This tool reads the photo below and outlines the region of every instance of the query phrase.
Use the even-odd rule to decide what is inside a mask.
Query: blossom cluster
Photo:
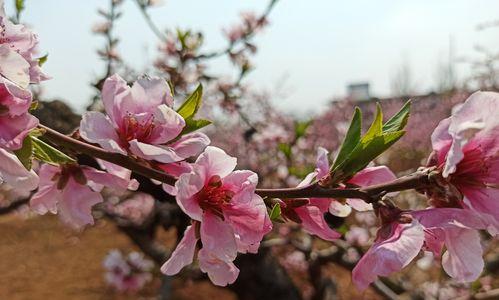
[[[104,80],[101,93],[103,111],[88,111],[83,116],[78,131],[68,138],[75,144],[131,161],[175,180],[175,185],[160,182],[164,191],[175,197],[177,206],[191,219],[176,248],[160,270],[167,275],[175,275],[197,258],[199,269],[206,274],[215,285],[224,286],[235,282],[239,274],[235,261],[239,253],[257,253],[264,238],[273,228],[272,221],[299,223],[303,231],[327,241],[338,240],[343,236],[326,222],[329,215],[345,218],[353,211],[374,213],[380,224],[373,244],[359,260],[352,273],[354,283],[361,289],[365,289],[380,276],[386,276],[405,267],[423,251],[431,252],[449,276],[461,282],[471,282],[478,278],[484,266],[480,230],[495,236],[499,233],[499,122],[496,109],[499,105],[499,94],[490,92],[475,92],[448,118],[441,121],[431,136],[433,151],[421,172],[425,175],[425,183],[416,189],[429,198],[426,209],[401,209],[390,200],[401,189],[383,190],[375,196],[364,191],[370,187],[386,185],[398,181],[395,175],[387,166],[371,164],[372,160],[402,136],[408,112],[383,123],[379,107],[370,129],[362,136],[358,109],[354,115],[350,127],[336,128],[346,136],[332,164],[328,150],[318,147],[315,169],[293,188],[284,191],[276,197],[263,197],[257,188],[259,177],[254,171],[237,169],[237,159],[218,147],[210,146],[211,140],[199,130],[207,121],[194,119],[201,102],[201,87],[195,90],[181,106],[176,109],[172,88],[164,78],[141,76],[131,86],[121,77],[115,73]],[[92,210],[105,200],[101,193],[105,189],[118,196],[137,190],[139,186],[130,169],[96,158],[93,166],[81,164],[75,149],[65,149],[67,154],[38,139],[46,131],[30,113],[34,103],[28,86],[50,78],[40,70],[40,60],[34,58],[38,39],[26,26],[12,23],[5,15],[1,0],[0,27],[0,176],[5,183],[20,191],[34,191],[30,201],[31,209],[40,214],[55,213],[68,225],[79,230],[94,222]],[[112,251],[105,260],[106,280],[119,291],[135,291],[151,279],[152,264],[138,254],[130,254],[126,259],[119,251]],[[129,217],[132,222],[141,223],[154,208],[155,201],[152,197],[137,193],[115,207],[103,207],[106,213]],[[243,15],[244,24],[227,32],[231,45],[265,25],[265,18]],[[322,191],[354,191],[372,198],[333,197],[316,194],[304,197],[289,196],[286,191],[302,191],[309,186]],[[367,245],[367,229],[353,226],[344,239],[360,246]],[[202,38],[185,32],[182,43],[182,55],[194,54]],[[274,130],[272,134],[254,133],[256,142],[280,141],[289,138],[284,128]],[[164,50],[167,55],[178,54],[177,44],[167,40]],[[304,135],[303,124],[296,123],[294,144],[299,146],[299,137]],[[294,154],[288,145],[281,143],[280,150],[290,161]],[[300,254],[290,260],[304,268]],[[32,164],[33,157],[40,161],[41,165]],[[291,168],[287,168],[282,176],[286,178]]]

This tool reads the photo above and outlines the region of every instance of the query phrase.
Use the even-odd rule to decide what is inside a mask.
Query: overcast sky
[[[398,67],[405,61],[409,63],[419,91],[426,92],[434,88],[436,66],[439,61],[447,59],[451,36],[453,41],[455,57],[477,57],[473,47],[478,44],[499,49],[499,28],[476,32],[476,25],[483,22],[499,19],[499,0],[420,0],[406,1],[385,0],[343,1],[321,0],[310,1],[298,0],[280,0],[270,17],[271,25],[255,40],[260,49],[253,61],[257,68],[247,79],[255,88],[272,89],[285,78],[288,97],[276,99],[276,105],[291,111],[319,111],[332,97],[345,95],[348,82],[370,81],[373,96],[383,97],[390,94],[390,83]],[[21,20],[28,22],[41,37],[41,54],[49,53],[49,58],[43,69],[54,78],[44,84],[46,96],[67,99],[73,108],[80,110],[87,105],[92,92],[89,83],[104,67],[94,51],[103,44],[103,39],[90,33],[92,25],[101,19],[96,12],[99,7],[107,7],[109,0],[25,0],[27,8]],[[237,1],[231,0],[165,0],[162,6],[150,10],[153,20],[162,28],[188,27],[203,31],[207,40],[206,49],[218,49],[227,45],[220,30],[238,21],[238,12],[247,10],[262,11],[267,4],[266,0]],[[141,69],[154,59],[158,40],[148,29],[133,0],[126,0],[123,7],[124,15],[117,25],[117,35],[122,39],[118,50],[130,65]],[[227,69],[227,62],[218,62],[210,67],[222,75]],[[457,72],[462,79],[469,75],[469,69],[462,63]],[[13,14],[13,0],[7,0],[7,14]]]

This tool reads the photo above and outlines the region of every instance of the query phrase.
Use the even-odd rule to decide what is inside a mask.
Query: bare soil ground
[[[57,300],[62,299],[90,300],[97,299],[114,299],[118,300],[139,299],[155,299],[155,295],[160,283],[158,276],[138,294],[132,295],[120,294],[109,288],[103,279],[104,271],[102,264],[103,259],[110,249],[117,248],[125,252],[136,250],[129,240],[115,228],[113,224],[105,221],[99,221],[96,226],[90,227],[81,233],[76,233],[64,227],[55,216],[34,217],[25,220],[16,215],[0,216],[0,299],[7,299],[11,300],[24,299],[30,300],[45,299]],[[179,280],[174,282],[174,299],[210,299],[225,300],[236,299],[235,295],[229,291],[212,286],[209,282],[186,283]],[[350,278],[350,272],[337,267],[330,268],[330,272],[337,280],[341,299],[380,299],[371,289],[361,294],[354,291]]]

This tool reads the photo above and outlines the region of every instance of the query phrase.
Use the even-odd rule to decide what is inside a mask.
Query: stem
[[[416,172],[389,182],[362,188],[325,188],[316,183],[311,184],[303,187],[270,189],[256,189],[255,193],[263,197],[295,199],[306,198],[358,198],[370,203],[378,201],[381,194],[386,193],[411,189],[416,189],[424,187],[430,184],[427,173],[422,172]],[[129,156],[118,153],[109,152],[103,149],[62,134],[46,126],[40,124],[39,127],[45,131],[44,137],[54,144],[67,148],[76,152],[107,161],[123,167],[146,177],[171,185],[175,185],[176,178],[160,170],[155,169],[141,163]]]
[[[145,5],[141,4],[139,0],[134,1],[138,6],[140,11],[144,18],[147,24],[151,30],[158,38],[159,39],[164,42],[166,41],[166,37],[156,25],[153,21],[151,17],[148,13],[147,11],[147,7]]]
[[[170,185],[175,185],[176,178],[165,173],[159,170],[154,169],[142,164],[130,157],[119,153],[113,153],[87,143],[85,143],[62,134],[46,126],[40,124],[39,128],[45,130],[44,136],[52,143],[65,147],[74,151],[80,153],[104,160],[123,167],[146,177],[157,180]]]

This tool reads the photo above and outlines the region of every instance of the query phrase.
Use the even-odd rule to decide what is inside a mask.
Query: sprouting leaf
[[[192,117],[194,117],[201,105],[202,99],[202,95],[203,89],[201,83],[194,91],[185,101],[180,107],[177,111],[181,116],[185,119]]]
[[[279,143],[278,145],[278,149],[288,158],[290,158],[292,153],[291,152],[291,146],[289,144],[285,143]]]
[[[397,130],[403,128],[407,122],[408,113],[410,106],[407,104],[393,117],[384,125],[382,124],[383,115],[380,107],[377,103],[377,110],[375,118],[367,132],[349,152],[341,162],[335,164],[332,170],[332,182],[338,182],[348,178],[364,168],[373,160],[389,148],[406,133],[402,130]]]
[[[295,131],[296,139],[297,139],[305,135],[307,128],[311,125],[312,121],[310,120],[306,121],[299,121],[295,122]]]
[[[18,16],[25,8],[24,0],[15,0],[15,5]]]
[[[275,203],[272,208],[269,216],[271,217],[269,218],[273,221],[277,220],[281,215],[281,208],[279,203]]]
[[[41,66],[48,60],[48,54],[47,54],[43,56],[39,58],[38,59],[38,65]]]
[[[30,105],[29,110],[32,111],[37,109],[39,104],[39,102],[37,101],[32,101],[32,103]]]
[[[23,141],[22,147],[19,149],[14,151],[14,153],[18,158],[23,165],[27,170],[31,170],[32,166],[33,152],[33,146],[32,142],[31,137],[29,134]]]
[[[383,132],[388,132],[402,130],[405,126],[407,124],[410,113],[411,104],[411,100],[408,100],[400,110],[386,122],[383,126]]]
[[[357,145],[360,141],[361,137],[362,119],[362,113],[360,108],[356,107],[349,127],[342,144],[339,152],[333,165],[332,169],[336,168],[340,164],[346,159],[351,152]]]
[[[369,140],[365,141],[362,140],[352,152],[348,159],[343,164],[339,166],[341,173],[333,174],[333,181],[336,181],[338,176],[343,179],[348,178],[364,168],[373,160],[385,151],[399,139],[400,139],[406,131],[395,131],[376,136]]]
[[[53,147],[34,136],[31,136],[33,147],[33,151],[35,158],[46,163],[53,164],[58,165],[56,164],[72,163],[76,162],[75,160],[59,150]]]
[[[210,120],[202,119],[195,120],[191,118],[184,119],[186,124],[182,131],[180,135],[183,135],[200,129],[211,124],[212,123]]]

